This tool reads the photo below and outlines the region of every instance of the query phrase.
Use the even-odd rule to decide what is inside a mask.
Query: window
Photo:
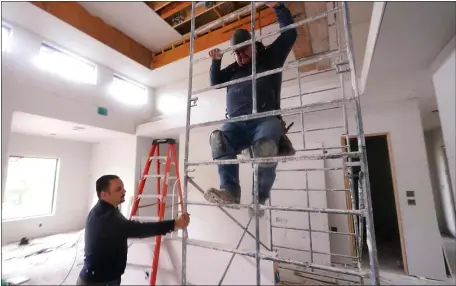
[[[113,80],[109,88],[109,93],[117,100],[125,104],[130,105],[142,105],[147,104],[148,100],[147,88],[146,87],[116,75],[115,74]]]
[[[11,40],[12,29],[2,23],[1,38],[2,36],[1,43],[2,52],[8,50]]]
[[[53,214],[54,196],[55,190],[58,159],[9,156],[7,176],[2,204],[2,220],[20,219],[30,217],[48,215]]]
[[[72,81],[89,84],[96,84],[97,80],[97,66],[80,57],[43,43],[40,49],[39,54],[36,59],[37,66],[42,69],[51,73],[57,74]]]

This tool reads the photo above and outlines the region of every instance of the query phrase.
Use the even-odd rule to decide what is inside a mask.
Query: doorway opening
[[[403,273],[407,273],[407,268],[403,244],[401,226],[398,219],[397,196],[394,183],[394,175],[392,171],[390,159],[390,153],[387,134],[368,136],[366,134],[366,144],[368,163],[374,224],[377,247],[379,266],[383,269],[394,270]],[[368,250],[366,240],[366,229],[364,226],[363,245],[363,265],[369,265],[369,261]],[[355,167],[353,170],[355,175],[354,184],[354,191],[358,189],[358,175],[361,167]],[[351,151],[358,151],[358,143],[356,137],[350,139]],[[347,207],[351,208],[351,202],[350,195],[348,192],[347,197]],[[352,240],[352,253],[356,254],[354,238]],[[358,206],[358,192],[355,191],[355,202]],[[353,230],[353,217],[349,221],[351,230]],[[348,177],[346,177],[346,183],[348,189]],[[352,161],[359,161],[358,157]]]

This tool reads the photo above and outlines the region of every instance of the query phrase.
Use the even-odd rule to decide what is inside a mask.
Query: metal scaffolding
[[[195,30],[195,9],[199,4],[192,2],[191,28],[190,39],[188,97],[185,137],[184,175],[183,186],[184,213],[188,210],[186,205],[214,206],[219,208],[244,231],[236,249],[227,249],[217,246],[193,241],[188,238],[187,229],[182,232],[182,285],[192,285],[187,280],[186,270],[187,266],[187,246],[191,245],[226,252],[233,254],[226,270],[219,283],[221,285],[235,254],[256,258],[256,284],[261,285],[260,267],[261,259],[280,263],[280,269],[295,271],[318,282],[314,276],[321,276],[345,282],[353,282],[348,276],[360,277],[357,282],[364,284],[364,278],[370,278],[373,285],[380,285],[377,256],[366,149],[358,86],[356,75],[347,3],[339,2],[325,12],[297,22],[273,32],[266,33],[258,37],[255,32],[255,9],[265,2],[253,2],[248,6],[218,20],[211,25],[218,25],[249,11],[251,15],[251,39],[222,51],[222,54],[253,43],[258,40],[334,15],[336,22],[337,49],[287,63],[283,67],[260,73],[256,73],[256,46],[252,44],[252,74],[246,77],[194,91],[192,83],[193,75],[193,65],[210,57],[204,57],[194,61],[194,48],[195,38],[213,26],[207,26]],[[278,115],[287,116],[300,115],[301,130],[289,133],[301,133],[303,148],[296,150],[299,154],[292,156],[261,158],[247,158],[201,162],[189,162],[189,138],[191,129],[231,122],[236,122]],[[196,189],[203,193],[202,189],[189,177],[190,167],[203,165],[242,164],[253,164],[253,188],[254,204],[215,204],[188,201],[188,183],[192,184]],[[273,206],[270,198],[268,205],[259,205],[258,200],[258,171],[260,163],[297,161],[306,160],[342,160],[342,167],[320,168],[305,168],[286,170],[277,169],[277,172],[303,172],[306,179],[305,185],[294,188],[273,188],[272,191],[279,192],[291,191],[295,192],[304,191],[307,197],[306,207]],[[199,98],[194,95],[246,81],[252,81],[252,97],[253,107],[252,114],[238,117],[195,124],[190,124],[191,110]],[[299,97],[300,106],[265,112],[256,112],[256,80],[269,75],[283,72],[292,69],[297,69],[297,77],[285,81],[298,80],[299,94],[282,98],[282,100]],[[355,255],[345,255],[314,250],[312,242],[312,233],[353,237],[355,244]],[[314,172],[328,172],[341,169],[348,177],[349,189],[319,189],[309,188],[307,179]],[[316,229],[311,222],[310,213],[346,215],[353,218],[353,233]],[[341,192],[350,194],[352,209],[312,208],[309,203],[310,192]],[[346,146],[324,146],[320,148],[306,148],[306,132],[314,132],[331,129],[342,129],[346,142]],[[304,114],[335,109],[342,109],[343,124],[322,128],[305,129]],[[273,244],[273,228],[284,229],[309,233],[310,249],[301,249]],[[340,77],[339,86],[307,92],[301,90],[301,79],[319,74],[334,72]],[[307,214],[308,229],[273,225],[271,211],[289,211]],[[260,245],[269,250],[286,249],[310,253],[310,261],[300,261],[262,254],[260,250]],[[238,209],[254,209],[255,234],[248,231],[252,218],[245,227],[223,208]],[[270,247],[266,247],[260,240],[259,210],[268,210],[270,229]],[[341,98],[307,104],[303,103],[303,95],[317,94],[332,90],[340,90]],[[359,151],[351,151],[347,114],[347,105],[353,107],[356,125],[356,135]],[[347,265],[320,265],[314,261],[314,254],[347,258],[354,262]],[[330,59],[333,68],[301,74],[299,67]],[[370,266],[369,272],[363,270],[361,263],[364,229],[366,236]],[[251,251],[237,250],[246,233],[256,240],[256,248]],[[347,97],[344,88],[344,75],[350,75],[351,79],[352,96]],[[318,154],[305,155],[301,153],[319,150]],[[359,178],[357,191],[355,189],[355,175]],[[356,175],[353,168],[362,170]],[[288,269],[286,264],[296,266]]]

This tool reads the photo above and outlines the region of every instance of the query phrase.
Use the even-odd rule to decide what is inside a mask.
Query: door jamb
[[[398,224],[400,239],[402,257],[402,261],[405,274],[409,275],[408,267],[405,244],[404,237],[404,230],[403,232],[401,213],[400,209],[398,191],[396,177],[396,173],[395,171],[393,157],[390,134],[389,132],[382,132],[380,133],[375,133],[365,134],[365,137],[386,136],[389,156],[390,167],[392,179],[395,202]],[[351,252],[352,256],[356,256],[355,240],[354,236],[350,236],[350,240]],[[349,231],[354,234],[354,221],[352,216],[348,216],[348,221]],[[350,196],[350,192],[345,192],[346,199],[346,203],[347,209],[351,209],[352,205]],[[345,137],[341,135],[341,145],[346,153],[347,151]],[[349,184],[348,177],[344,171],[344,178],[345,188],[349,190]],[[348,138],[351,139],[356,138],[356,135],[352,135]]]

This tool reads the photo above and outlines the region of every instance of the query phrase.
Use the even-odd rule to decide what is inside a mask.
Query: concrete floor
[[[83,260],[83,252],[84,238],[81,232],[77,233],[61,234],[34,240],[27,246],[19,246],[16,244],[2,246],[2,279],[6,279],[22,277],[29,279],[22,285],[75,285]],[[454,277],[445,281],[436,281],[413,277],[402,274],[396,269],[383,269],[381,271],[381,283],[384,285],[455,285],[455,281]],[[145,272],[149,268],[138,265],[128,265],[125,273],[122,278],[122,285],[149,285],[145,277]],[[301,277],[294,275],[291,271],[281,271],[281,285],[327,285],[331,283]],[[453,263],[456,246],[455,240],[446,240],[447,247],[452,249]],[[371,284],[368,280],[364,284]]]

